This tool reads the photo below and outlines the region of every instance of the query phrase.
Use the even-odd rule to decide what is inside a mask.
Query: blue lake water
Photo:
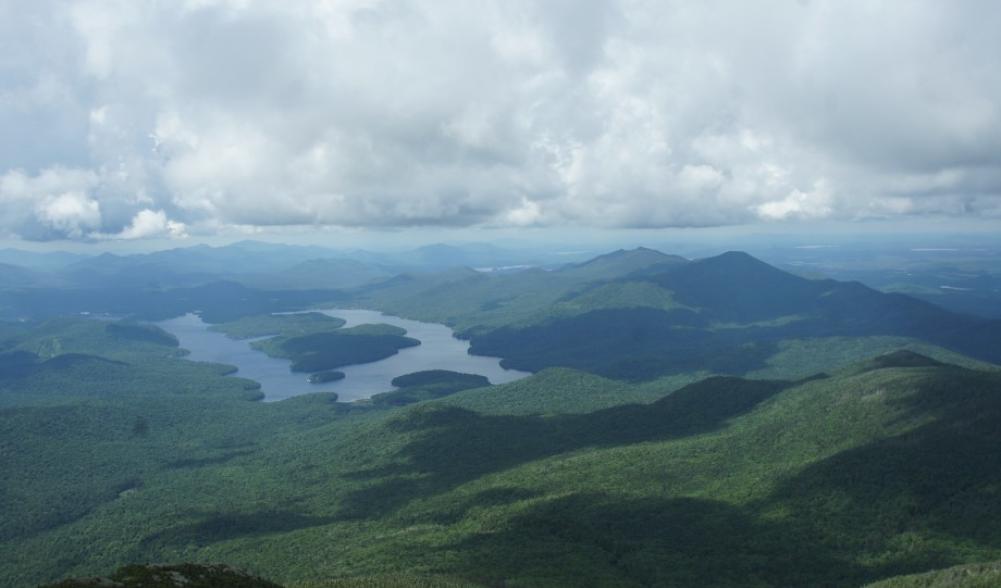
[[[155,323],[179,338],[181,347],[190,351],[188,359],[229,364],[238,367],[237,375],[259,382],[265,395],[264,401],[276,401],[299,395],[318,392],[336,392],[342,402],[364,399],[378,393],[393,390],[391,380],[400,375],[430,369],[443,369],[486,376],[494,384],[509,382],[530,375],[525,372],[500,368],[499,358],[469,355],[469,342],[455,338],[452,331],[444,325],[409,320],[369,310],[345,309],[327,309],[316,311],[346,320],[345,328],[361,324],[391,324],[405,329],[408,336],[421,341],[421,345],[400,350],[396,355],[374,362],[337,368],[347,376],[341,381],[313,384],[306,381],[307,374],[291,372],[289,360],[272,358],[250,347],[251,339],[236,340],[214,331],[196,315],[192,314]]]

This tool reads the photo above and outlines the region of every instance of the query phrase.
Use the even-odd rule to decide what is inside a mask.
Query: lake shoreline
[[[392,378],[419,371],[440,369],[486,376],[493,385],[525,378],[529,373],[500,367],[500,358],[469,355],[469,341],[457,338],[448,326],[436,323],[426,323],[385,314],[376,310],[329,308],[274,314],[296,314],[314,311],[346,321],[342,328],[349,328],[363,324],[389,324],[405,329],[408,336],[421,341],[420,345],[399,350],[396,354],[373,362],[345,366],[337,369],[346,377],[334,381],[315,383],[309,382],[309,374],[291,372],[289,360],[270,356],[250,346],[252,342],[266,337],[237,339],[213,330],[195,313],[154,323],[179,339],[181,348],[189,351],[185,359],[233,365],[237,370],[234,375],[260,383],[264,402],[274,402],[306,394],[329,392],[338,394],[338,401],[347,402],[367,399],[377,394],[398,389],[391,384]]]

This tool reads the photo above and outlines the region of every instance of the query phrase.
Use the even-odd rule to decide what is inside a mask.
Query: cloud
[[[140,209],[127,225],[114,235],[101,232],[102,227],[107,225],[106,216],[97,197],[105,187],[114,185],[115,178],[106,178],[89,170],[54,167],[45,169],[36,176],[30,176],[20,170],[12,170],[0,177],[0,226],[18,228],[20,237],[39,240],[67,239],[84,240],[115,238],[120,239],[132,239],[154,237],[182,238],[187,236],[186,227],[183,223],[169,219],[163,210]]]
[[[831,193],[825,181],[821,180],[817,182],[813,189],[807,192],[796,190],[782,199],[771,201],[758,205],[756,212],[762,219],[781,220],[792,218],[809,219],[823,218],[831,215]],[[897,208],[897,212],[902,213],[908,212],[907,207]],[[892,209],[894,205],[890,204],[888,208]]]
[[[971,2],[648,2],[643,0],[499,2],[344,0],[279,3],[256,0],[191,0],[175,3],[142,3],[125,0],[0,0],[0,203],[0,231],[32,239],[147,238],[216,230],[225,226],[324,225],[353,227],[502,226],[664,227],[916,216],[996,217],[1001,207],[1001,40],[1001,7]]]
[[[101,219],[101,215],[99,203],[80,192],[67,192],[56,195],[47,196],[36,205],[35,213],[38,220],[58,234],[73,238],[83,237],[88,229],[99,226]]]
[[[88,170],[53,167],[44,170],[36,176],[29,176],[19,170],[11,170],[0,177],[0,221],[4,227],[16,228],[23,237],[38,239],[51,239],[56,238],[79,239],[101,226],[102,218],[100,203],[89,195],[97,182],[97,176]]]
[[[181,222],[169,220],[164,212],[160,210],[156,211],[145,209],[137,213],[130,224],[118,234],[110,236],[110,238],[125,239],[138,239],[155,237],[182,238],[187,237],[186,226]]]

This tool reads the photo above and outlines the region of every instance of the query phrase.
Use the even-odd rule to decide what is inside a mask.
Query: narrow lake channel
[[[408,336],[421,341],[421,345],[400,350],[397,354],[378,361],[337,368],[347,376],[340,381],[315,384],[306,381],[307,374],[290,372],[288,360],[273,358],[250,347],[251,339],[236,340],[214,331],[196,315],[191,314],[155,323],[179,339],[181,347],[190,351],[188,359],[229,364],[238,367],[237,375],[259,382],[265,395],[264,402],[277,401],[299,395],[318,392],[337,392],[341,401],[353,401],[394,389],[390,381],[398,376],[413,372],[432,369],[443,369],[486,376],[494,385],[524,378],[529,373],[501,368],[499,358],[468,355],[469,343],[455,338],[452,331],[445,325],[405,319],[370,310],[344,309],[325,309],[316,311],[346,320],[345,328],[361,324],[391,324],[405,329]]]

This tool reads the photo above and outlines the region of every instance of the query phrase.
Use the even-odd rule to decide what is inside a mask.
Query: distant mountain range
[[[0,274],[0,314],[12,318],[34,318],[86,312],[156,319],[201,310],[208,321],[229,320],[250,314],[289,310],[320,303],[348,304],[451,325],[472,343],[472,353],[501,356],[507,366],[534,372],[547,367],[572,367],[611,377],[640,380],[698,371],[741,375],[768,369],[808,344],[820,349],[817,361],[847,361],[890,349],[887,337],[936,346],[986,361],[1001,361],[1000,323],[955,313],[902,294],[880,292],[856,282],[804,278],[779,269],[739,251],[692,261],[646,248],[614,251],[583,262],[505,272],[478,272],[467,265],[525,261],[504,250],[488,246],[429,246],[401,254],[382,262],[315,256],[330,251],[319,248],[243,242],[220,248],[202,246],[129,256],[104,255],[71,261],[57,271],[29,270],[12,265]]]
[[[552,366],[575,367],[608,376],[641,379],[705,369],[715,372],[741,374],[766,368],[770,359],[794,341],[822,338],[905,337],[937,345],[987,361],[1001,361],[1001,323],[957,314],[905,295],[881,293],[856,282],[808,279],[785,272],[742,252],[731,252],[693,262],[647,249],[616,252],[552,272],[525,272],[501,276],[430,276],[403,283],[378,284],[359,294],[360,300],[377,308],[409,316],[447,322],[471,339],[473,353],[504,357],[506,366],[533,371]]]
[[[334,289],[293,288],[293,277],[337,280],[329,274],[370,271],[370,264],[307,259],[280,270],[286,288],[262,288],[225,280],[184,287],[100,284],[101,267],[115,275],[123,258],[92,259],[95,284],[88,287],[9,287],[0,294],[0,310],[24,314],[24,322],[0,322],[0,556],[0,584],[26,588],[68,576],[106,575],[126,562],[222,561],[290,586],[831,586],[848,588],[885,580],[884,587],[996,584],[1001,554],[1001,500],[1001,377],[998,322],[957,314],[904,295],[882,293],[855,282],[797,277],[739,251],[693,260],[642,249],[616,251],[581,263],[497,273],[458,267],[372,273],[359,285]],[[377,394],[369,402],[343,403],[327,392],[261,405],[256,385],[224,365],[187,361],[176,337],[142,322],[61,316],[89,310],[151,320],[196,311],[223,332],[268,333],[277,320],[259,316],[322,304],[375,308],[410,317],[447,322],[471,341],[473,352],[500,355],[506,364],[537,373],[498,387],[470,375],[426,372],[395,379],[401,389]],[[328,337],[301,334],[262,341],[313,359],[333,350]],[[216,581],[210,570],[179,565],[125,569],[110,578],[120,584],[139,574],[200,574]]]
[[[511,250],[487,244],[472,243],[459,245],[436,244],[397,252],[377,252],[361,250],[339,250],[327,247],[292,245],[254,241],[241,241],[221,247],[202,245],[145,253],[122,255],[107,253],[90,256],[60,252],[40,253],[10,249],[0,250],[0,262],[11,277],[17,271],[18,277],[0,278],[0,287],[56,286],[90,288],[114,285],[125,287],[188,287],[225,279],[263,288],[341,288],[358,286],[407,271],[437,271],[459,267],[494,268],[512,266],[529,266],[567,263],[567,257],[544,252]]]

